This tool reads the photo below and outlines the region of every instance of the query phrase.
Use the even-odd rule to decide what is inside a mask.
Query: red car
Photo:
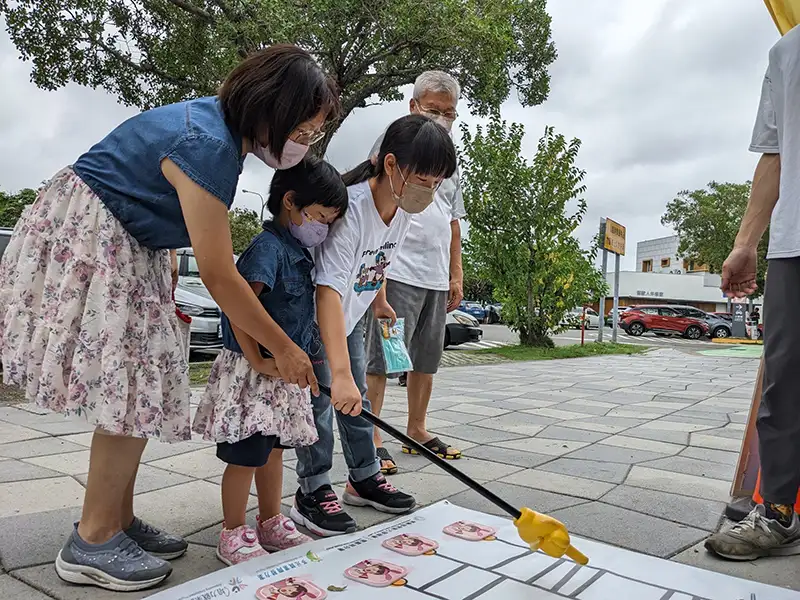
[[[648,331],[652,331],[657,335],[680,335],[688,339],[697,340],[703,338],[709,334],[709,327],[707,323],[698,319],[684,316],[669,306],[646,305],[632,307],[621,315],[620,325],[627,334],[633,336],[640,336]]]

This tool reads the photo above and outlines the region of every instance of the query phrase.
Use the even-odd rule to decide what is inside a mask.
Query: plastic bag
[[[379,319],[382,347],[387,374],[403,373],[412,370],[412,364],[407,350],[405,345],[404,326],[404,318],[398,318],[393,326],[389,319]]]

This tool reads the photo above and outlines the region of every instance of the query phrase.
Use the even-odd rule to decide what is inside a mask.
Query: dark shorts
[[[272,449],[289,449],[289,447],[281,444],[277,436],[268,436],[258,433],[234,443],[218,443],[216,454],[219,459],[226,463],[238,466],[257,468],[264,466],[267,462]]]

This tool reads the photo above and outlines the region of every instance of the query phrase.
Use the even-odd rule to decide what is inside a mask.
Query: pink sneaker
[[[220,535],[220,539],[216,553],[218,558],[229,567],[252,559],[267,556],[268,552],[263,549],[259,543],[256,531],[246,525],[244,525],[232,530],[223,529]]]
[[[295,547],[313,541],[310,537],[302,533],[297,530],[293,521],[282,514],[280,514],[265,521],[258,520],[257,534],[262,547],[271,552],[276,552]]]

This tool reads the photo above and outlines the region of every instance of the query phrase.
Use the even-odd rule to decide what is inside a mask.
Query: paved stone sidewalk
[[[708,558],[698,545],[716,527],[728,496],[758,364],[755,360],[707,357],[665,349],[638,356],[617,356],[446,369],[437,376],[429,427],[465,453],[457,465],[514,504],[549,513],[565,522],[573,533],[652,555],[674,559],[772,583],[800,588],[800,578],[792,558],[737,566]],[[0,574],[0,591],[18,598],[104,598],[108,592],[67,586],[57,579],[51,563],[81,506],[91,435],[84,424],[26,406],[0,408],[0,557],[5,574]],[[172,585],[222,567],[213,554],[220,526],[219,486],[222,464],[215,458],[213,446],[197,441],[173,445],[151,444],[146,451],[137,486],[136,513],[159,526],[189,537],[192,544],[186,557],[176,561]],[[421,458],[402,455],[398,443],[387,443],[402,471],[391,480],[425,505],[445,498],[468,507],[499,514],[496,508]],[[405,390],[391,385],[384,416],[395,425],[405,427]],[[283,494],[288,504],[295,489],[292,452],[287,452]],[[373,511],[354,509],[352,513],[365,528],[389,517]],[[333,471],[340,491],[346,476],[346,467],[338,444]]]

